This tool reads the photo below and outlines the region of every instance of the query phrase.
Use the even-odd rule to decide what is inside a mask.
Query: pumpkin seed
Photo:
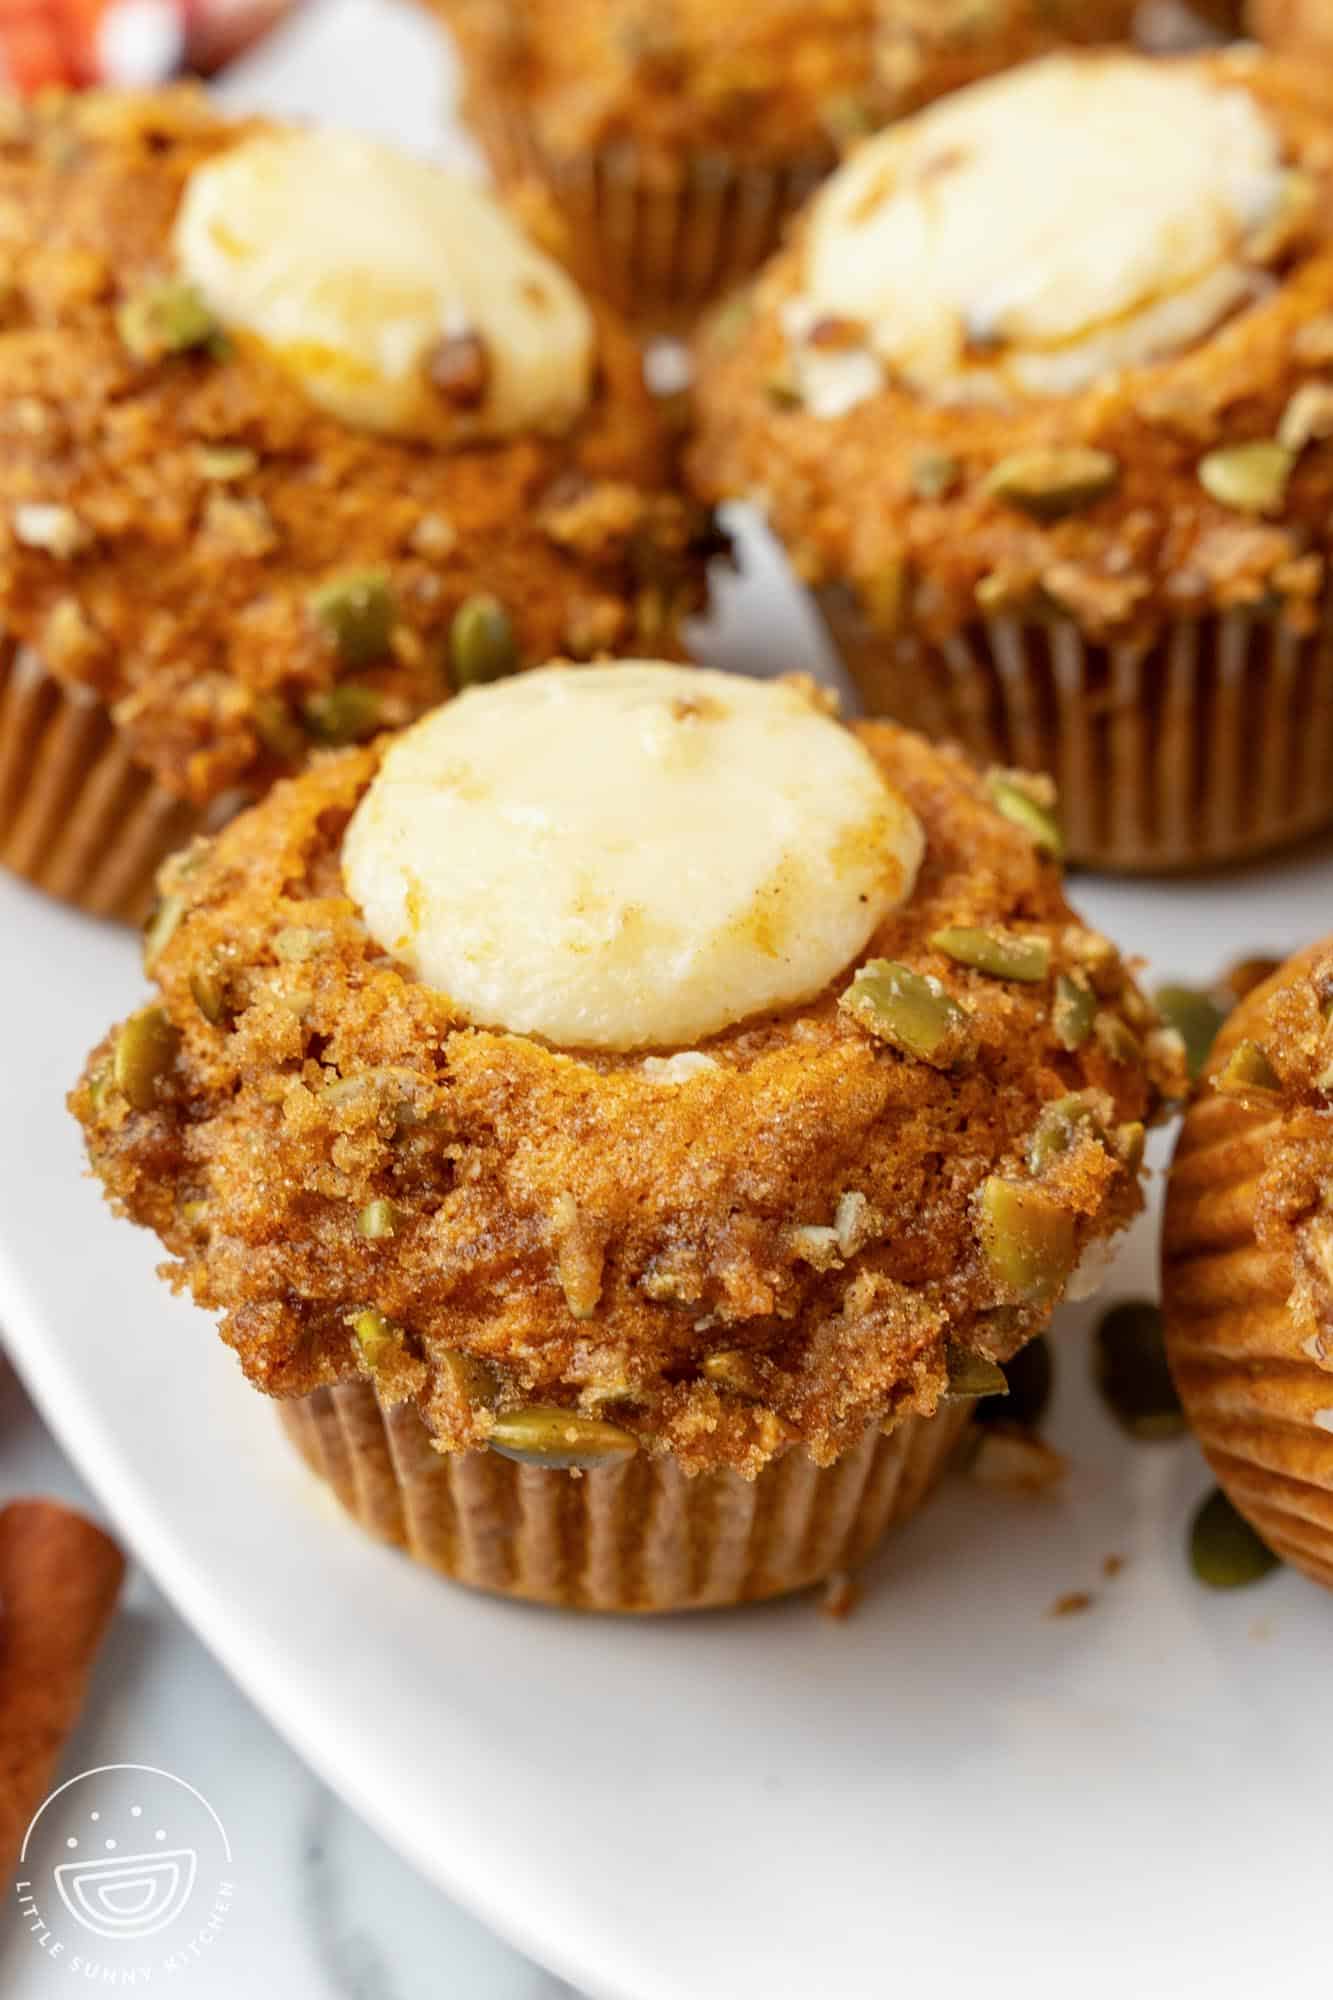
[[[1027,1154],[1028,1164],[1034,1174],[1042,1175],[1059,1159],[1086,1139],[1103,1142],[1106,1136],[1098,1113],[1097,1100],[1089,1093],[1076,1093],[1051,1101],[1044,1105],[1029,1141]]]
[[[714,1386],[749,1399],[762,1399],[765,1393],[764,1384],[751,1356],[743,1350],[723,1350],[707,1356],[700,1367],[705,1380]]]
[[[275,757],[285,762],[294,762],[305,755],[306,739],[285,701],[279,695],[264,695],[256,698],[253,705],[251,721],[261,744]]]
[[[1324,383],[1308,382],[1295,391],[1285,409],[1278,428],[1278,444],[1293,454],[1299,454],[1309,443],[1333,438],[1333,386]]]
[[[975,1042],[969,1012],[950,996],[939,981],[889,960],[872,960],[859,969],[839,1005],[868,1032],[907,1053],[940,1068],[948,1068],[974,1054]]]
[[[1162,1315],[1158,1307],[1148,1301],[1130,1301],[1115,1306],[1101,1318],[1095,1333],[1095,1375],[1101,1394],[1121,1427],[1139,1441],[1152,1441],[1179,1437],[1187,1426],[1167,1361]]]
[[[167,895],[158,900],[145,927],[143,942],[143,968],[145,975],[151,978],[164,950],[177,929],[185,911],[185,899],[176,895]]]
[[[997,1364],[974,1350],[949,1342],[946,1352],[948,1383],[943,1400],[950,1402],[978,1399],[984,1397],[1007,1397],[1008,1387],[1005,1373]]]
[[[1210,497],[1231,510],[1258,514],[1271,514],[1281,511],[1295,455],[1276,441],[1264,440],[1211,451],[1200,461],[1197,470],[1199,481]]]
[[[986,787],[991,801],[1002,816],[1028,833],[1037,849],[1058,860],[1064,857],[1063,835],[1053,806],[1045,803],[1037,795],[1041,780],[1027,780],[1016,774],[995,770],[987,774]]]
[[[1142,1060],[1142,1049],[1137,1037],[1120,1015],[1108,1010],[1100,1010],[1095,1016],[1093,1026],[1097,1041],[1111,1061],[1122,1066],[1137,1064]]]
[[[1109,493],[1119,481],[1119,466],[1112,454],[1092,447],[1075,446],[1069,447],[1035,447],[1009,454],[991,470],[986,488],[993,497],[1044,520],[1052,520],[1091,505]]]
[[[1056,1040],[1063,1049],[1073,1051],[1082,1046],[1092,1032],[1097,1010],[1097,997],[1085,981],[1077,975],[1060,974],[1057,978],[1055,997],[1052,1009],[1052,1025]]]
[[[1255,1041],[1247,1039],[1238,1043],[1219,1072],[1213,1079],[1213,1087],[1225,1096],[1276,1098],[1281,1094],[1281,1082],[1264,1049]]]
[[[994,978],[1025,983],[1040,983],[1048,976],[1051,946],[1045,937],[1026,937],[999,929],[991,930],[963,927],[947,927],[931,935],[930,945],[956,962]]]
[[[374,1369],[401,1344],[401,1330],[376,1309],[366,1309],[351,1316],[348,1322],[369,1366]]]
[[[189,978],[190,991],[201,1013],[211,1026],[221,1026],[231,1012],[225,976],[211,963],[205,963],[193,968]]]
[[[302,706],[302,718],[308,734],[325,746],[338,747],[361,741],[377,732],[382,723],[383,699],[376,690],[357,683],[348,683],[308,696]]]
[[[955,489],[961,475],[960,462],[950,453],[940,450],[927,450],[920,453],[913,459],[910,476],[912,493],[920,498],[932,501],[943,499]]]
[[[1226,1017],[1226,1010],[1207,992],[1183,986],[1166,985],[1157,989],[1153,999],[1166,1024],[1179,1034],[1184,1045],[1188,1072],[1191,1080],[1197,1079],[1205,1066],[1214,1041]]]
[[[126,1021],[117,1034],[112,1055],[112,1082],[136,1111],[150,1111],[158,1102],[158,1086],[173,1063],[180,1043],[180,1034],[161,1006],[150,1006],[139,1011]]]
[[[498,1416],[489,1437],[490,1449],[518,1463],[553,1470],[590,1470],[624,1462],[638,1451],[638,1441],[632,1433],[601,1419],[589,1417],[561,1407],[533,1405]]]
[[[1040,1304],[1052,1300],[1074,1266],[1076,1249],[1073,1215],[1036,1185],[993,1176],[984,1183],[979,1204],[982,1251],[993,1279],[1015,1298]]]
[[[209,483],[228,483],[246,477],[256,469],[259,463],[257,455],[251,448],[230,445],[201,445],[196,456],[200,477]]]
[[[1220,1489],[1214,1489],[1195,1513],[1190,1535],[1190,1560],[1196,1578],[1211,1589],[1231,1589],[1244,1587],[1259,1581],[1281,1565],[1278,1559]]]
[[[518,646],[512,622],[503,605],[494,596],[479,594],[467,598],[458,608],[451,623],[449,644],[454,683],[457,689],[494,682],[514,672],[519,662]]]
[[[1053,1387],[1053,1362],[1050,1344],[1044,1335],[1038,1335],[1027,1343],[1003,1365],[1008,1394],[985,1398],[976,1412],[977,1420],[985,1424],[1008,1422],[1025,1429],[1037,1427],[1047,1408]]]
[[[392,1200],[385,1198],[376,1198],[366,1203],[359,1211],[357,1224],[359,1233],[368,1240],[375,1241],[391,1238],[397,1234],[402,1219],[402,1212]]]
[[[466,1405],[480,1404],[487,1405],[493,1400],[497,1389],[497,1378],[494,1368],[485,1360],[458,1350],[447,1349],[440,1352],[437,1359],[437,1367],[441,1376],[448,1384],[457,1398]]]
[[[168,278],[148,283],[118,306],[115,325],[124,345],[136,359],[147,361],[211,345],[220,334],[219,323],[195,287],[180,279]]]
[[[386,657],[398,615],[396,597],[386,572],[376,569],[355,569],[332,578],[310,593],[306,607],[343,669],[354,670],[365,668]]]

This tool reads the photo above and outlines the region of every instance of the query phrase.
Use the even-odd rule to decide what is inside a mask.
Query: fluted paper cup
[[[894,638],[872,628],[847,590],[829,587],[817,596],[826,627],[870,714],[888,716],[933,738],[957,740],[981,762],[1048,772],[1058,786],[1069,858],[1113,871],[1152,873],[1200,869],[1238,861],[1290,844],[1333,823],[1333,598],[1322,604],[1317,630],[1303,637],[1267,610],[1236,610],[1175,624],[1153,644],[1092,645],[1072,619],[1001,615],[978,621],[951,641],[936,644],[910,634]]]
[[[665,1612],[733,1606],[800,1590],[857,1567],[890,1527],[911,1515],[941,1479],[970,1419],[971,1404],[948,1406],[932,1419],[909,1419],[887,1438],[874,1429],[830,1468],[820,1468],[798,1447],[772,1462],[752,1483],[727,1470],[687,1478],[671,1460],[642,1453],[627,1462],[578,1475],[518,1465],[494,1453],[440,1454],[412,1405],[382,1408],[370,1386],[358,1382],[331,1387],[280,1408],[284,1427],[301,1454],[364,1529],[459,1582],[481,1590],[563,1607],[605,1612]]]
[[[104,704],[65,688],[29,649],[0,639],[0,864],[49,894],[94,915],[139,923],[152,905],[155,874],[163,859],[205,826],[205,814],[174,797],[129,756]]]

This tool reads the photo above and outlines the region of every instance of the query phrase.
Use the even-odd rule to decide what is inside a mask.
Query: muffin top
[[[1333,1370],[1333,1019],[1333,937],[1293,957],[1248,995],[1223,1027],[1195,1093],[1170,1176],[1165,1244],[1171,1253],[1174,1210],[1189,1210],[1192,1243],[1215,1245],[1223,1233],[1242,1257],[1244,1239],[1252,1235],[1264,1251],[1277,1254],[1291,1274],[1289,1309],[1299,1349],[1319,1367]],[[1260,1141],[1261,1172],[1246,1188],[1249,1207],[1239,1216],[1232,1202],[1209,1204],[1207,1191],[1220,1171],[1228,1187],[1235,1179],[1235,1147]],[[1195,1297],[1188,1263],[1170,1273],[1183,1312],[1190,1314],[1213,1302]],[[1207,1337],[1206,1318],[1197,1329]]]
[[[696,0],[455,0],[435,0],[469,59],[471,94],[480,109],[491,91],[521,103],[543,146],[560,159],[619,144],[632,144],[644,169],[668,183],[679,178],[693,155],[711,150],[750,162],[822,161],[847,140],[947,91],[1065,41],[1097,42],[1125,35],[1135,14],[1135,0],[831,0],[753,0],[728,10]]]
[[[0,136],[0,623],[58,676],[107,702],[132,751],[170,790],[200,803],[304,761],[313,742],[348,742],[409,719],[456,685],[561,651],[591,657],[641,633],[671,651],[678,615],[701,597],[700,518],[667,491],[673,455],[644,385],[637,347],[484,193],[364,139],[224,122],[189,88],[143,96],[92,95],[8,110]]]
[[[1298,50],[1309,56],[1326,56],[1333,47],[1333,0],[1249,0],[1248,23],[1251,31],[1258,39],[1280,50]]]
[[[864,144],[817,197],[796,236],[743,301],[722,310],[701,342],[694,477],[701,492],[759,496],[809,582],[850,587],[874,623],[949,636],[980,616],[1032,607],[1069,613],[1094,635],[1151,633],[1169,618],[1280,597],[1297,628],[1308,627],[1324,573],[1333,466],[1333,93],[1247,48],[1176,63],[1117,53],[1056,55],[961,93]]]
[[[827,1463],[873,1424],[933,1410],[976,1355],[1003,1360],[1038,1328],[1086,1252],[1136,1212],[1143,1125],[1179,1076],[1179,1057],[1108,942],[1081,926],[1064,901],[1046,790],[1011,773],[981,778],[960,757],[886,724],[842,728],[812,690],[640,663],[615,670],[557,668],[464,696],[401,737],[325,757],[166,870],[148,958],[161,998],[102,1043],[71,1101],[108,1194],[169,1247],[174,1280],[215,1310],[253,1383],[281,1397],[367,1373],[387,1400],[413,1398],[442,1448],[483,1446],[500,1415],[554,1403],[616,1434],[610,1449],[669,1449],[688,1470],[730,1464],[750,1474],[796,1439]]]

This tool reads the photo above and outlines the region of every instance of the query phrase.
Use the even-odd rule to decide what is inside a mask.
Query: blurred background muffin
[[[0,165],[0,861],[52,892],[102,914],[141,914],[163,852],[323,744],[345,743],[406,721],[457,687],[553,654],[584,658],[639,642],[673,653],[680,617],[701,602],[706,541],[698,513],[674,494],[674,446],[643,384],[639,350],[605,308],[586,305],[571,280],[481,191],[364,139],[227,123],[184,87],[137,96],[95,93],[7,107]]]
[[[567,254],[582,279],[643,321],[677,322],[756,267],[776,245],[786,220],[831,168],[844,145],[935,96],[1065,41],[1107,41],[1128,32],[1135,0],[847,0],[751,0],[731,10],[691,0],[432,0],[457,39],[465,76],[464,115],[506,188],[543,189],[555,208]]]
[[[1176,1083],[1179,1056],[1108,941],[1080,924],[1063,897],[1055,827],[1015,773],[980,777],[963,758],[882,723],[843,728],[814,689],[639,661],[540,672],[465,694],[399,736],[319,761],[164,872],[162,918],[148,959],[160,997],[106,1038],[71,1099],[107,1194],[169,1249],[173,1281],[214,1312],[254,1386],[280,1399],[293,1438],[364,1526],[462,1581],[509,1594],[607,1610],[680,1610],[775,1595],[847,1570],[937,1482],[971,1410],[1138,1209],[1144,1126]]]
[[[1170,1364],[1187,1414],[1223,1490],[1275,1553],[1333,1587],[1333,1041],[1333,940],[1325,940],[1286,963],[1245,998],[1225,1026],[1187,1114],[1169,1178],[1163,1244],[1163,1297]]]
[[[865,143],[814,200],[791,244],[701,337],[693,475],[701,495],[755,498],[811,587],[869,709],[964,743],[981,759],[1047,771],[1059,782],[1071,857],[1117,869],[1172,869],[1229,861],[1297,837],[1333,818],[1333,655],[1327,637],[1333,418],[1333,101],[1322,81],[1240,45],[1211,57],[1164,61],[1114,52],[1051,57],[956,95]]]

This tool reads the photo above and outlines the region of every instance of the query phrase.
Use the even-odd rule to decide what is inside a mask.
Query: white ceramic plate
[[[680,1622],[620,1623],[565,1617],[468,1596],[363,1540],[310,1481],[203,1318],[154,1281],[155,1244],[110,1217],[83,1173],[77,1133],[60,1104],[86,1050],[143,991],[131,942],[0,881],[4,1149],[0,1162],[0,1322],[48,1418],[166,1590],[259,1704],[336,1788],[424,1870],[509,1937],[600,2000],[884,2000],[903,1993],[1130,2000],[1326,1991],[1333,1747],[1326,1725],[1333,1602],[1291,1574],[1225,1599],[1193,1584],[1183,1554],[1188,1516],[1208,1480],[1192,1445],[1131,1447],[1105,1417],[1087,1383],[1089,1307],[1066,1312],[1052,1437],[1073,1455],[1073,1474],[1058,1500],[1011,1502],[958,1485],[884,1555],[857,1616],[833,1626],[808,1603]],[[1330,928],[1333,848],[1265,869],[1183,885],[1076,884],[1082,908],[1164,976],[1203,977],[1241,953],[1286,950]],[[756,547],[756,574],[728,591],[713,657],[762,671],[815,658],[809,618]],[[287,39],[271,59],[269,98],[309,109],[365,49],[366,7],[350,0],[307,45]],[[1151,1219],[1112,1275],[1111,1296],[1153,1288]],[[1076,1589],[1095,1595],[1083,1616],[1050,1618],[1054,1599]],[[383,32],[420,47],[399,16]]]

